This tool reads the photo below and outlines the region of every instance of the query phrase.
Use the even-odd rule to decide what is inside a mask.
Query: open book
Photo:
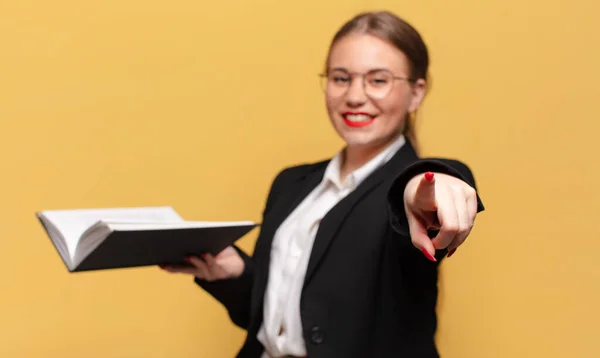
[[[81,209],[71,210],[48,210],[35,213],[70,272],[167,264],[178,265],[188,265],[183,259],[189,255],[199,255],[203,253],[216,254],[242,237],[259,224],[249,221],[221,222],[185,221],[170,207],[142,207],[136,208]]]

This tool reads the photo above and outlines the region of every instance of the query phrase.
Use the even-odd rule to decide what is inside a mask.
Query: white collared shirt
[[[368,162],[348,175],[343,182],[339,179],[342,153],[338,153],[329,163],[321,182],[286,219],[277,230],[272,243],[268,283],[264,300],[264,318],[257,337],[266,349],[262,358],[279,357],[286,355],[305,356],[306,352],[300,313],[300,298],[306,271],[314,240],[321,220],[329,210],[350,193],[372,173],[387,162],[405,143],[403,135]]]

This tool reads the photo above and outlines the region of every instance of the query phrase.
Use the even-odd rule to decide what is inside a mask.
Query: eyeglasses
[[[370,71],[364,74],[356,73],[351,73],[345,70],[336,69],[320,75],[321,79],[321,88],[329,95],[335,97],[343,96],[349,89],[355,77],[363,77],[363,88],[366,95],[374,99],[383,99],[389,94],[394,86],[396,80],[402,80],[410,82],[414,82],[412,78],[394,76],[389,70],[379,69]]]

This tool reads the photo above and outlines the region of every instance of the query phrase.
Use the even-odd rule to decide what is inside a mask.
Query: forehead
[[[332,48],[329,57],[329,68],[343,68],[352,72],[366,72],[378,68],[386,68],[397,74],[408,73],[409,68],[407,59],[403,52],[391,44],[374,36],[366,34],[353,34],[345,37],[336,42]]]

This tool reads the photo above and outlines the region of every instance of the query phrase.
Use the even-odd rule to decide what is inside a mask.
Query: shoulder
[[[270,186],[265,207],[263,214],[267,212],[281,192],[283,192],[306,176],[319,170],[324,170],[329,162],[329,159],[312,163],[304,163],[285,167],[276,174]]]
[[[309,163],[301,163],[285,167],[280,170],[275,176],[272,182],[271,187],[271,191],[276,190],[282,186],[287,186],[292,184],[317,171],[324,171],[330,160],[330,159]]]
[[[302,163],[286,167],[285,167],[279,171],[275,178],[275,181],[280,180],[278,181],[296,180],[304,177],[307,175],[319,170],[324,170],[329,163],[330,159],[320,161],[311,163]]]

